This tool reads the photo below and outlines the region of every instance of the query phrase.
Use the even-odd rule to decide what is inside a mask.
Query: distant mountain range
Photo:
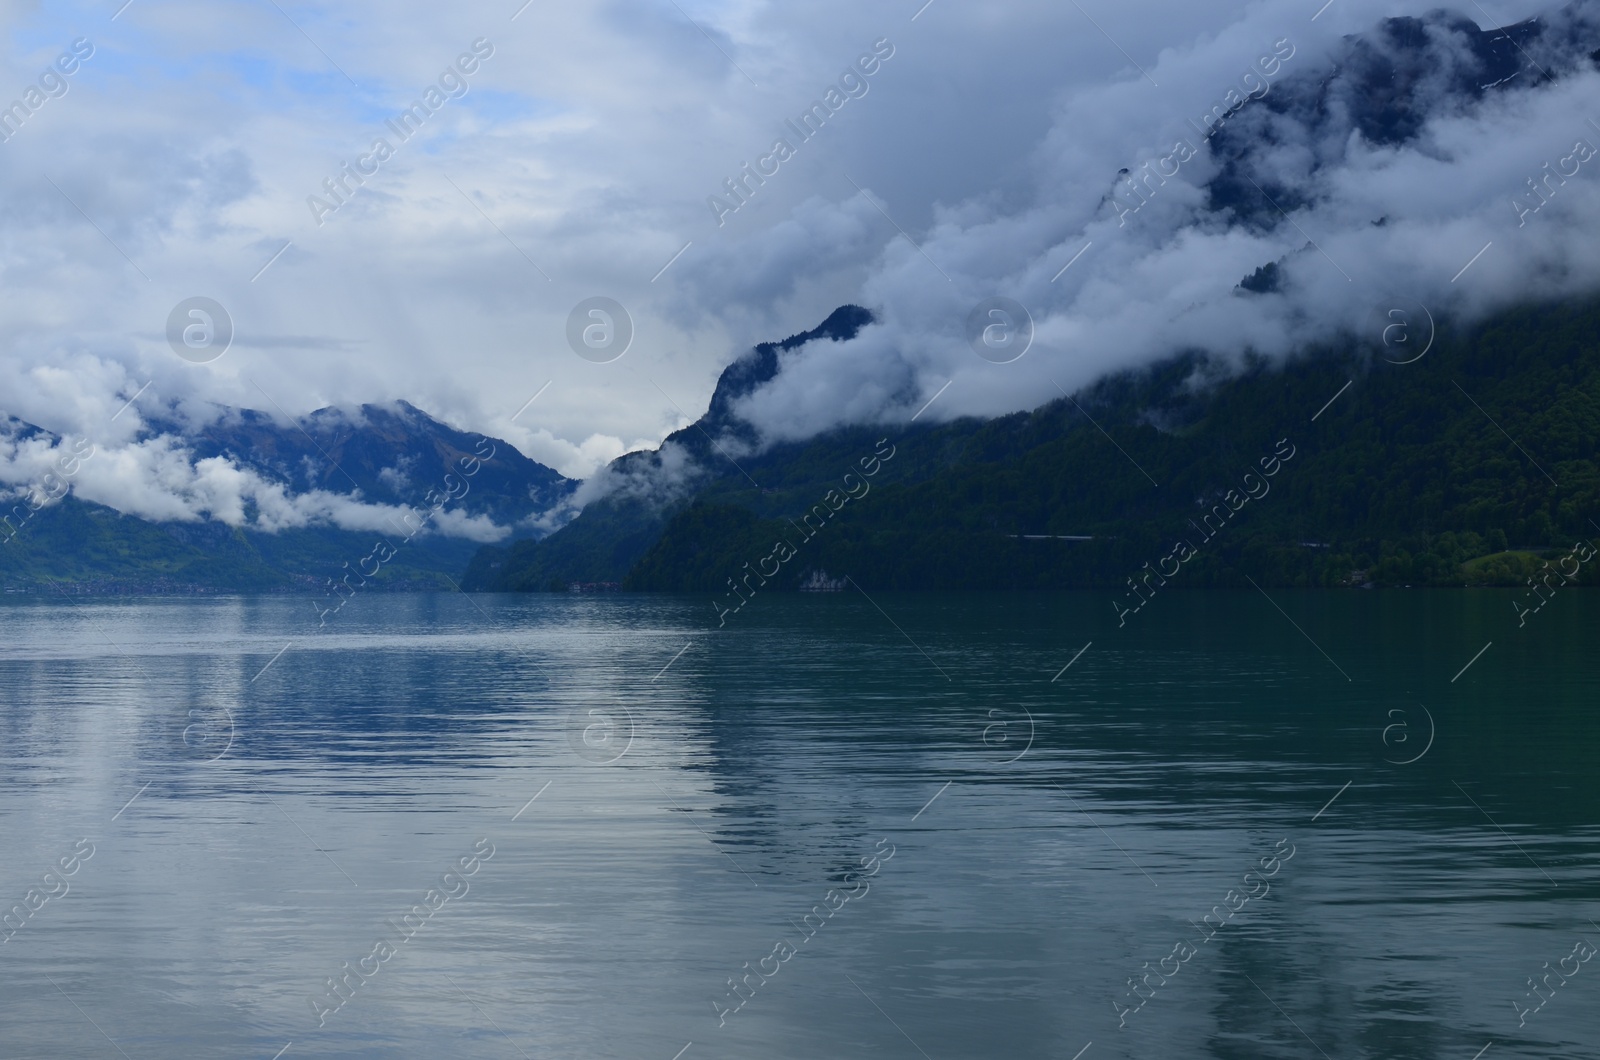
[[[192,465],[219,458],[234,473],[252,473],[280,488],[289,501],[317,493],[341,502],[331,517],[310,525],[270,530],[251,505],[231,524],[212,511],[200,519],[155,521],[80,500],[76,492],[34,509],[51,488],[36,482],[15,486],[0,529],[0,577],[9,591],[58,589],[102,592],[315,590],[361,566],[381,538],[396,551],[390,561],[366,563],[373,583],[392,588],[451,588],[490,526],[536,536],[568,515],[564,509],[577,483],[524,456],[507,442],[458,431],[403,401],[389,406],[365,405],[353,410],[322,409],[292,423],[249,409],[224,409],[198,430],[172,418],[148,418],[140,439],[172,439]],[[29,440],[60,441],[39,428],[14,419],[0,425],[0,436],[14,445]],[[461,532],[460,516],[473,517],[477,540]]]
[[[197,459],[221,455],[237,466],[251,468],[285,484],[295,494],[317,489],[361,496],[367,503],[416,506],[429,488],[441,488],[446,475],[459,472],[458,463],[466,455],[482,452],[482,436],[453,429],[403,400],[388,406],[366,404],[353,411],[325,407],[290,425],[254,410],[229,410],[225,416],[193,433],[171,420],[148,420],[152,431],[183,436]],[[489,439],[494,456],[484,461],[458,507],[470,514],[486,516],[509,528],[533,514],[554,510],[572,493],[577,483],[528,458],[502,440]]]
[[[814,330],[752,349],[723,372],[707,413],[654,451],[629,453],[602,471],[593,486],[609,491],[571,518],[575,483],[519,454],[506,442],[458,432],[408,405],[320,411],[291,424],[245,410],[227,410],[207,427],[181,435],[194,461],[216,456],[280,484],[292,496],[319,490],[390,512],[381,531],[322,525],[272,531],[214,520],[152,522],[70,496],[35,510],[15,498],[0,530],[0,575],[7,589],[41,591],[304,591],[315,596],[351,570],[380,565],[373,587],[528,591],[609,588],[703,592],[732,603],[739,588],[837,587],[845,575],[862,588],[1117,588],[1162,562],[1179,538],[1207,546],[1182,565],[1184,584],[1338,585],[1521,584],[1576,539],[1600,541],[1600,301],[1522,307],[1465,330],[1445,323],[1423,359],[1397,366],[1356,342],[1332,343],[1290,364],[1228,374],[1191,355],[1116,377],[1027,413],[933,425],[843,428],[809,440],[765,447],[733,410],[738,400],[775,376],[780,355],[805,357],[807,343],[849,340],[872,316],[863,307],[843,306]],[[407,528],[441,525],[433,506],[517,530],[507,546]],[[1292,449],[1259,499],[1243,476]],[[0,436],[52,440],[46,432],[13,419]],[[175,436],[183,425],[157,420],[147,432]],[[396,554],[371,563],[379,539]],[[1594,583],[1599,565],[1588,565],[1576,580]]]
[[[722,373],[705,414],[652,450],[619,457],[586,484],[578,513],[576,484],[500,442],[456,431],[408,404],[321,410],[292,423],[249,410],[224,409],[198,429],[172,418],[147,421],[145,438],[170,438],[191,465],[211,460],[279,487],[287,503],[315,497],[317,518],[275,525],[258,498],[240,510],[165,521],[125,514],[71,495],[33,510],[38,488],[13,483],[11,513],[0,526],[0,575],[8,589],[322,591],[366,563],[377,586],[512,591],[619,588],[708,592],[732,606],[754,588],[900,588],[1121,587],[1178,561],[1185,585],[1524,584],[1551,552],[1599,536],[1600,302],[1527,305],[1466,328],[1440,320],[1433,350],[1415,364],[1393,365],[1368,346],[1334,335],[1285,366],[1222,367],[1181,351],[1152,368],[1111,376],[1077,394],[999,419],[837,429],[804,441],[770,444],[736,410],[815,344],[848,341],[874,319],[866,307],[843,305],[813,330],[749,350]],[[1600,63],[1600,29],[1585,2],[1548,16],[1489,31],[1450,11],[1390,20],[1345,41],[1326,61],[1287,73],[1262,94],[1196,126],[1218,167],[1206,186],[1207,223],[1266,230],[1316,195],[1317,173],[1359,139],[1378,147],[1415,141],[1430,116],[1475,108],[1497,93],[1561,78],[1583,63]],[[1273,297],[1283,258],[1238,279],[1237,299]],[[0,443],[51,440],[37,426],[0,422]],[[1267,461],[1280,465],[1263,496],[1241,499]],[[1136,178],[1122,171],[1112,196],[1127,196]],[[1183,534],[1197,555],[1172,560]],[[405,524],[426,518],[429,530],[412,535]],[[377,538],[395,555],[374,560]],[[1575,578],[1596,581],[1594,564]]]

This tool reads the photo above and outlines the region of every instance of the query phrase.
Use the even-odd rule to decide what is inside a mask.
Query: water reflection
[[[355,601],[325,633],[294,599],[4,600],[2,825],[9,902],[21,903],[82,837],[96,852],[0,949],[8,995],[0,1035],[17,1055],[116,1055],[96,1024],[128,1055],[320,1055],[601,1056],[746,1055],[1073,1056],[1092,1039],[1094,1055],[1469,1057],[1492,1039],[1496,1055],[1572,1055],[1600,1029],[1592,986],[1579,974],[1522,1027],[1527,978],[1597,920],[1596,663],[1584,640],[1600,605],[1574,593],[1552,602],[1537,629],[1518,630],[1502,593],[1273,593],[1284,614],[1250,591],[1166,596],[1126,630],[1098,595],[879,597],[899,628],[857,595],[763,598],[735,629],[716,631],[703,600],[671,598],[372,596]],[[497,854],[325,1023],[315,1016],[346,964],[370,953],[383,923],[415,907],[454,859],[481,837]],[[1169,976],[1159,963],[1237,890],[1281,840],[1297,853]],[[840,902],[881,842],[896,849],[860,896]],[[743,985],[782,940],[796,949],[780,970]],[[750,997],[725,1020],[732,979]]]

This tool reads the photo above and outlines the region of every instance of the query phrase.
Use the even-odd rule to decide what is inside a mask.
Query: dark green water
[[[1571,954],[1600,941],[1599,596],[1568,591],[1519,627],[1507,592],[1217,592],[1162,594],[1120,628],[1105,594],[760,596],[719,630],[704,598],[366,596],[321,629],[303,599],[42,600],[9,596],[0,606],[2,904],[23,906],[0,936],[0,1055],[7,1057],[640,1057],[1387,1057],[1600,1056],[1600,964]]]

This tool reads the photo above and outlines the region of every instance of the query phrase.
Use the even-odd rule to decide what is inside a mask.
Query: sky
[[[781,375],[740,406],[768,439],[802,438],[840,423],[990,415],[1033,407],[1113,371],[1189,349],[1286,356],[1402,293],[1441,313],[1482,313],[1512,298],[1591,289],[1600,279],[1600,254],[1581,237],[1600,217],[1590,163],[1534,216],[1518,216],[1510,199],[1583,136],[1600,146],[1594,71],[1466,113],[1440,112],[1418,144],[1400,150],[1286,131],[1255,171],[1315,193],[1272,227],[1219,226],[1201,214],[1202,185],[1216,169],[1205,146],[1131,216],[1106,202],[1118,170],[1161,158],[1195,118],[1277,51],[1280,79],[1317,68],[1345,35],[1438,5],[1390,0],[891,2],[461,2],[31,3],[2,0],[0,14],[0,101],[40,100],[0,147],[0,411],[48,429],[131,445],[148,416],[206,419],[216,403],[297,416],[323,406],[406,400],[457,427],[506,439],[533,458],[576,478],[699,417],[722,369],[750,345],[812,328],[841,303],[865,304],[879,319],[854,342],[812,344],[785,358]],[[1033,322],[1032,346],[1010,364],[974,352],[968,317],[994,296],[1023,304]],[[217,357],[175,354],[168,319],[191,298],[213,299],[231,321],[232,343]],[[1467,0],[1460,11],[1481,25],[1506,24],[1546,11],[1548,4]],[[1286,258],[1284,292],[1244,304],[1232,288],[1255,267]],[[600,297],[622,306],[633,333],[626,350],[578,348],[628,327],[579,305]],[[823,99],[828,121],[803,139],[794,126]],[[417,100],[423,119],[402,138],[392,123]],[[13,458],[0,480],[21,481],[34,470]]]

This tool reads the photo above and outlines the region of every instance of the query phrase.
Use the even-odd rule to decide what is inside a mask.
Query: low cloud
[[[687,499],[708,477],[708,472],[689,450],[670,439],[654,451],[634,454],[629,459],[612,463],[582,482],[571,498],[571,504],[576,510],[603,498],[624,501],[637,501],[654,508],[668,507]]]
[[[1436,20],[1412,97],[1421,125],[1402,143],[1371,137],[1330,110],[1274,109],[1386,15],[1423,16],[1438,0],[1340,0],[1319,13],[1305,0],[935,4],[920,13],[828,0],[809,5],[696,5],[691,21],[652,0],[547,7],[536,19],[405,0],[360,0],[286,20],[273,7],[133,5],[113,21],[101,3],[0,4],[12,95],[80,34],[93,38],[96,56],[0,150],[8,238],[0,258],[0,410],[60,434],[83,433],[146,468],[126,502],[187,512],[276,510],[267,484],[238,483],[153,447],[141,408],[191,430],[228,405],[288,414],[404,399],[459,427],[503,439],[568,476],[586,476],[623,453],[654,445],[703,410],[723,366],[748,347],[812,327],[844,302],[869,306],[879,319],[854,341],[786,352],[780,377],[739,406],[767,439],[803,437],[842,422],[903,421],[950,383],[921,419],[1009,412],[1182,349],[1280,355],[1360,320],[1372,302],[1400,291],[1441,313],[1478,314],[1508,300],[1593,289],[1598,271],[1582,235],[1597,219],[1589,163],[1522,219],[1510,199],[1584,136],[1594,78],[1558,26],[1529,52],[1561,76],[1544,88],[1520,74],[1479,102],[1452,92],[1469,59],[1459,32]],[[497,49],[473,82],[319,228],[304,199],[481,34]],[[720,227],[705,198],[760,154],[872,41],[892,39],[894,57]],[[1283,39],[1296,49],[1271,88],[1125,218],[1111,202],[1119,171],[1159,164],[1198,119]],[[1028,306],[1037,328],[1033,349],[1008,366],[978,359],[962,332],[972,307],[999,294]],[[567,314],[594,294],[623,302],[636,325],[633,348],[617,363],[592,364],[566,346]],[[200,294],[224,304],[234,323],[234,347],[203,366],[176,358],[162,330],[174,305]],[[1484,0],[1461,8],[1479,22],[1511,23],[1540,11],[1542,0]],[[1253,179],[1288,212],[1212,200],[1215,177],[1237,190]],[[1241,296],[1234,285],[1266,262],[1283,262],[1276,292]],[[1265,150],[1234,150],[1253,135],[1271,139]],[[1450,279],[1492,239],[1494,245],[1453,284]]]
[[[34,491],[60,496],[45,477],[70,457],[76,470],[67,480],[77,498],[154,522],[194,522],[208,520],[269,533],[320,526],[352,530],[406,533],[405,515],[415,515],[412,507],[369,503],[355,496],[320,490],[292,493],[283,485],[219,456],[196,459],[180,438],[162,435],[109,446],[96,444],[89,457],[60,438],[26,430],[17,420],[0,429],[0,485],[15,498]],[[483,516],[448,508],[435,514],[427,531],[484,543],[505,539],[512,531]]]
[[[1034,163],[1041,176],[1027,201],[1005,209],[980,201],[940,210],[920,243],[891,242],[861,289],[880,320],[849,343],[818,341],[783,355],[780,375],[737,405],[769,441],[803,438],[845,422],[903,422],[949,382],[926,419],[994,415],[1032,407],[1114,372],[1192,350],[1229,362],[1251,353],[1281,358],[1339,333],[1359,333],[1377,303],[1403,295],[1418,299],[1436,315],[1467,321],[1513,302],[1563,297],[1600,288],[1600,252],[1590,235],[1600,224],[1600,161],[1581,161],[1600,147],[1599,74],[1586,53],[1600,44],[1597,28],[1570,12],[1544,17],[1541,36],[1515,50],[1524,69],[1476,98],[1487,74],[1467,44],[1466,25],[1441,15],[1400,29],[1421,34],[1422,60],[1382,33],[1317,52],[1274,30],[1259,13],[1211,40],[1162,56],[1147,73],[1199,100],[1190,113],[1150,114],[1150,86],[1137,77],[1065,99]],[[997,293],[1028,306],[1036,326],[1032,349],[1015,364],[992,364],[976,356],[963,329],[970,307]],[[1275,47],[1294,50],[1283,75],[1264,88],[1207,142],[1201,115],[1249,70]],[[1415,74],[1403,112],[1372,118],[1373,102],[1336,70],[1364,69],[1385,77]],[[1273,261],[1280,265],[1276,291],[1242,292],[1239,281]],[[1178,166],[1171,151],[1182,140],[1196,148],[1194,159]]]

